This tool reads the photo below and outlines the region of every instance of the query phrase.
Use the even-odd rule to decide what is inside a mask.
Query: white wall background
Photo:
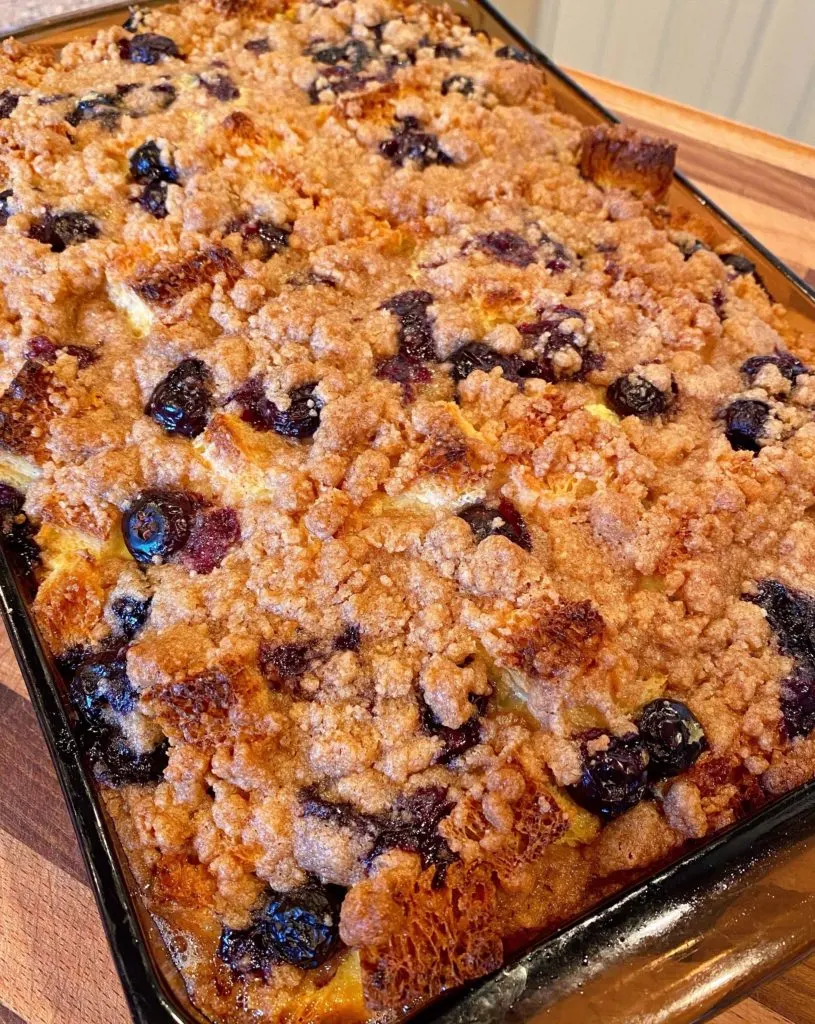
[[[815,0],[495,0],[497,6],[558,62],[815,145]]]

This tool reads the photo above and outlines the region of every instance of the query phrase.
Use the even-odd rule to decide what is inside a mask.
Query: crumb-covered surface
[[[718,252],[656,206],[673,164],[671,147],[626,131],[591,132],[555,109],[541,69],[436,8],[373,0],[323,3],[193,4],[143,14],[56,53],[7,41],[0,56],[0,389],[0,534],[30,582],[38,625],[62,667],[78,728],[139,882],[197,1002],[217,1021],[354,1021],[416,1003],[497,967],[508,950],[815,774],[815,387],[813,339],[797,336],[741,254]]]

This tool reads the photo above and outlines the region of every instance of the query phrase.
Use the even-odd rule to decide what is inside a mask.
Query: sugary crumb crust
[[[218,1022],[356,1020],[409,1006],[497,967],[509,950],[815,774],[815,736],[791,735],[780,710],[798,651],[780,645],[755,594],[761,579],[815,593],[815,377],[768,362],[746,381],[746,359],[786,351],[815,367],[815,338],[800,336],[754,275],[725,259],[659,204],[671,180],[674,147],[622,128],[585,128],[555,108],[544,71],[442,8],[393,0],[237,1],[152,10],[55,50],[5,41],[0,51],[0,351],[0,440],[5,478],[21,485],[42,553],[34,609],[43,636],[63,664],[117,648],[135,697],[113,723],[137,755],[169,739],[168,763],[158,783],[105,787],[105,799],[144,893],[196,1002]],[[638,710],[661,695],[683,702],[702,724],[708,747],[691,769],[650,789],[646,799],[606,824],[571,799],[588,755],[635,731]],[[315,879],[345,892],[338,926],[343,950],[316,971],[283,964],[236,972],[217,953],[223,928],[246,929],[269,890],[288,893]],[[121,517],[139,492],[154,489],[191,495],[197,531],[180,555],[138,566],[122,542]],[[204,430],[173,436],[145,410],[158,384],[185,359],[203,362],[213,398]],[[632,373],[652,403],[646,416],[615,413],[611,383]],[[733,444],[732,402],[758,402],[764,410],[753,448]],[[145,624],[124,641],[116,610],[124,599],[150,608]],[[132,154],[152,140],[161,163],[139,177]],[[166,36],[175,47],[150,51],[145,34]]]

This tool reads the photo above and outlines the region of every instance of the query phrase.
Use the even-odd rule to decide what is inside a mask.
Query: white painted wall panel
[[[559,62],[779,133],[815,144],[815,0],[526,0],[503,0],[508,14],[510,5],[526,30],[535,24],[538,45]]]

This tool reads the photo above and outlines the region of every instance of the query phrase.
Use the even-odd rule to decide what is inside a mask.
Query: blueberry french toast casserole
[[[78,736],[136,880],[196,1003],[213,1021],[229,1023],[386,1020],[499,967],[512,950],[815,774],[815,340],[799,333],[746,258],[665,206],[675,147],[619,126],[584,127],[555,107],[544,72],[526,53],[475,31],[447,8],[398,0],[198,0],[176,7],[131,11],[126,22],[57,48],[6,40],[0,54],[0,532],[61,675]]]

